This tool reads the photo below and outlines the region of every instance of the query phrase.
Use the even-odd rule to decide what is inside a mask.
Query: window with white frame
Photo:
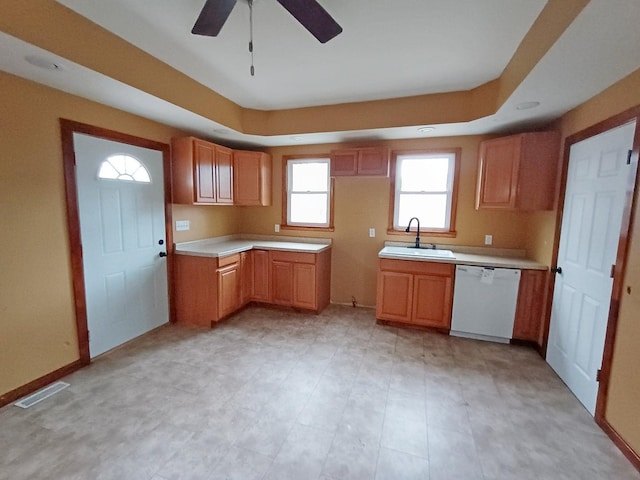
[[[296,158],[286,160],[287,176],[286,189],[287,213],[286,224],[290,226],[311,227],[330,227],[330,189],[329,158]]]
[[[454,230],[453,222],[455,202],[457,152],[429,152],[419,153],[396,154],[395,159],[395,170],[393,230],[404,230],[412,217],[417,217],[420,221],[420,231],[445,232],[450,232]]]

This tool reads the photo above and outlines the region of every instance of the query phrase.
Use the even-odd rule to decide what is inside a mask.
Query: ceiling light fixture
[[[418,132],[423,133],[427,133],[431,132],[435,130],[435,127],[431,126],[426,126],[418,128]]]
[[[25,60],[32,65],[45,69],[50,70],[64,70],[62,64],[53,61],[44,57],[39,56],[35,55],[29,55],[24,57]]]
[[[290,136],[290,139],[293,141],[298,142],[303,141],[303,137],[301,136]]]
[[[541,102],[535,101],[530,101],[526,102],[523,102],[518,104],[516,107],[517,110],[525,110],[535,108],[539,106]]]

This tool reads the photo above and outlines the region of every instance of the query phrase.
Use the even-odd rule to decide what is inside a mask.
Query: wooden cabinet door
[[[188,324],[209,327],[217,320],[216,259],[191,256],[187,255],[174,255],[174,284],[176,316],[176,321],[181,324]]]
[[[309,264],[293,264],[293,294],[292,305],[296,307],[315,310],[317,308],[316,275],[316,266]]]
[[[373,147],[360,149],[358,158],[357,173],[358,175],[367,176],[388,176],[389,170],[389,152],[387,148]]]
[[[238,309],[240,305],[240,273],[239,264],[235,263],[218,269],[217,273],[218,281],[218,317],[222,318]]]
[[[216,161],[215,156],[215,145],[194,138],[193,143],[193,147],[195,186],[194,199],[196,203],[216,203],[215,180]]]
[[[358,149],[343,149],[341,150],[336,150],[331,152],[330,171],[330,176],[352,176],[357,174],[358,158]]]
[[[289,262],[284,262],[275,260],[271,262],[271,299],[272,303],[277,304],[291,306],[293,301],[293,264]]]
[[[516,135],[482,142],[480,150],[480,160],[476,201],[476,208],[512,209],[516,208],[516,202],[520,156],[521,152],[522,136]]]
[[[216,203],[223,204],[233,204],[233,167],[232,150],[228,148],[215,145],[215,183],[216,187],[215,198]]]
[[[520,279],[513,333],[513,339],[532,341],[540,345],[543,319],[542,317],[545,300],[544,296],[546,276],[548,275],[546,271],[530,270],[522,270]]]
[[[396,321],[409,322],[411,318],[412,312],[413,275],[409,273],[405,273],[389,271],[380,271],[378,277],[376,309],[376,317],[380,319]]]
[[[253,265],[253,251],[240,252],[240,256],[241,286],[241,304],[245,305],[252,299],[253,295],[254,270]]]
[[[266,302],[270,302],[269,287],[270,276],[269,273],[269,256],[268,251],[262,250],[253,250],[253,292],[252,299],[257,301]]]
[[[450,329],[452,309],[453,291],[453,276],[419,275],[415,275],[414,279],[412,323],[420,325],[445,329]]]
[[[271,205],[271,159],[270,155],[261,152],[241,151],[233,151],[234,169],[233,173],[234,185],[234,204],[238,205],[255,206],[267,206]]]

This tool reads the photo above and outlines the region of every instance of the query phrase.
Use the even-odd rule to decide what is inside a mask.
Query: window
[[[455,233],[455,214],[459,150],[453,151],[439,151],[394,153],[394,176],[393,191],[393,230],[404,230],[413,216],[419,218],[421,231],[450,234]],[[417,224],[413,223],[412,228]]]
[[[329,171],[329,158],[305,158],[286,158],[286,225],[298,227],[331,227],[331,193]]]
[[[149,173],[142,163],[135,158],[125,154],[113,155],[104,160],[100,166],[98,177],[101,179],[109,179],[143,183],[150,183],[151,181]]]

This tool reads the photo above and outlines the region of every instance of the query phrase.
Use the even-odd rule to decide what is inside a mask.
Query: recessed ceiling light
[[[213,133],[221,135],[227,135],[231,133],[231,131],[227,129],[223,128],[215,128],[214,130],[213,128]]]
[[[51,70],[64,70],[62,64],[56,62],[41,56],[33,55],[28,56],[24,57],[27,62],[31,64],[40,68]]]
[[[290,139],[293,141],[298,142],[303,141],[303,137],[301,136],[290,136]]]
[[[536,107],[540,105],[540,102],[536,101],[528,101],[530,102],[525,102],[519,103],[516,107],[517,110],[522,110],[531,109]]]
[[[418,128],[418,132],[422,133],[426,133],[431,132],[435,130],[435,127],[431,126],[426,126]]]

